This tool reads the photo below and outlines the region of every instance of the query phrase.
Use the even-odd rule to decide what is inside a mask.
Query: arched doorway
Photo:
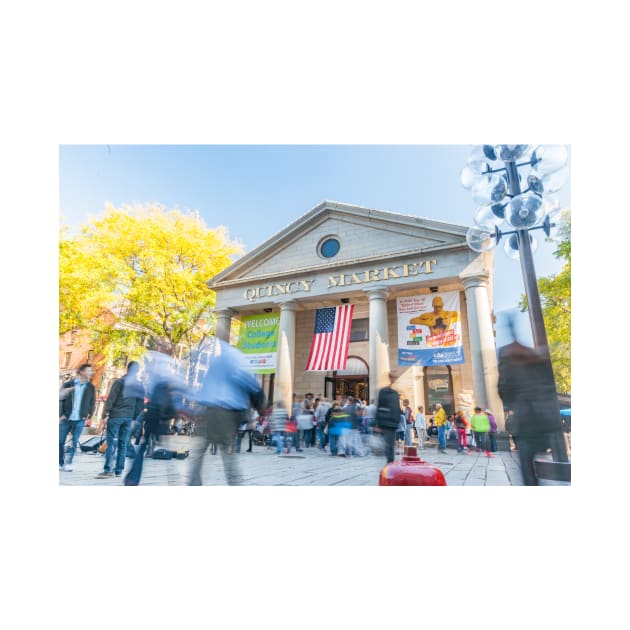
[[[342,396],[352,395],[356,399],[365,400],[369,402],[369,369],[367,363],[359,357],[353,356],[349,356],[345,370],[338,370],[333,373],[333,377],[325,377],[325,395],[328,400],[335,400]]]

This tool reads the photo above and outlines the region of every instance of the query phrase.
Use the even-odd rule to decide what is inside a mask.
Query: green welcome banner
[[[280,315],[272,313],[247,316],[242,317],[238,342],[236,347],[244,354],[249,369],[253,372],[259,374],[276,373],[279,321]]]

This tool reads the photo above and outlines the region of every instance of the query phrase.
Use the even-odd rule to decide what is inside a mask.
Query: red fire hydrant
[[[386,465],[381,471],[379,477],[379,486],[447,486],[446,481],[442,472],[437,468],[420,459],[417,454],[417,448],[414,446],[405,446],[404,450],[404,454],[401,460],[392,462]]]

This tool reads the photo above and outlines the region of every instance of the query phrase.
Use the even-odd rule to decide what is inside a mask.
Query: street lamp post
[[[473,199],[480,205],[474,213],[475,225],[470,228],[466,238],[471,249],[481,252],[491,250],[506,236],[505,250],[508,255],[520,261],[530,320],[534,345],[548,363],[552,389],[556,392],[533,257],[533,253],[536,242],[529,232],[542,229],[548,238],[557,235],[555,220],[560,210],[559,202],[551,195],[562,187],[568,178],[567,153],[566,147],[554,145],[482,145],[474,148],[461,175],[462,185],[472,190]],[[555,461],[568,462],[566,445],[563,435],[554,441],[552,449]],[[518,168],[531,168],[526,177],[527,188],[523,191],[520,184],[523,178]],[[553,403],[557,408],[559,418],[559,407],[555,397]],[[505,224],[513,230],[499,229]]]

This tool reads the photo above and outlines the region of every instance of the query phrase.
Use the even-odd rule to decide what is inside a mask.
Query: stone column
[[[498,394],[498,368],[490,307],[487,288],[488,284],[488,273],[480,273],[471,275],[459,276],[465,288],[466,297],[475,402],[475,406],[491,409],[495,417],[499,430],[504,432],[505,426],[502,402]]]
[[[290,416],[292,405],[294,374],[295,352],[296,318],[297,303],[294,301],[280,303],[280,315],[278,341],[278,347],[276,376],[274,388],[277,393],[274,397],[277,400],[281,400],[285,403],[287,410]]]
[[[415,405],[413,409],[414,415],[417,411],[418,406],[423,406],[426,414],[426,406],[424,396],[424,366],[412,366],[413,382],[413,387],[414,403]]]
[[[235,311],[227,307],[226,309],[222,309],[215,312],[217,320],[216,325],[216,337],[228,343],[230,339],[231,321],[232,317],[235,313]]]
[[[377,401],[378,393],[380,389],[389,383],[390,366],[389,361],[388,321],[387,306],[387,298],[389,291],[382,287],[374,287],[366,291],[369,299],[369,381],[370,397]]]

